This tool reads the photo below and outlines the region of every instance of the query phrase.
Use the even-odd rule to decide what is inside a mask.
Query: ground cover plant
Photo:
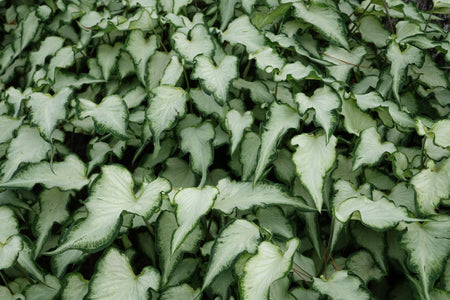
[[[433,11],[420,11],[415,4],[396,0],[333,1],[243,0],[132,0],[0,1],[1,33],[0,62],[0,299],[428,299],[450,299],[450,92],[449,87],[450,35],[438,22],[441,15],[450,13],[449,1],[434,1]]]

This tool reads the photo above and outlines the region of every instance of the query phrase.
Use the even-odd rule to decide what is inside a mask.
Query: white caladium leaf
[[[347,260],[346,263],[347,268],[353,273],[362,279],[366,285],[373,280],[379,280],[387,274],[381,270],[376,264],[374,260],[369,252],[365,250],[361,250],[351,255]]]
[[[61,295],[61,299],[64,300],[79,299],[83,299],[84,297],[88,292],[88,283],[90,282],[83,278],[83,276],[79,273],[69,273],[65,278],[66,284],[65,284]]]
[[[360,136],[360,139],[357,143],[355,151],[355,156],[353,164],[353,170],[357,169],[363,165],[372,165],[378,162],[381,158],[384,153],[392,153],[396,151],[396,148],[394,144],[390,142],[386,142],[382,143],[381,138],[375,127],[371,127],[363,131]]]
[[[202,55],[196,57],[195,62],[194,70],[191,76],[194,79],[199,79],[201,85],[204,90],[214,95],[215,99],[218,103],[223,105],[228,100],[228,93],[232,80],[238,76],[238,60],[236,56],[226,55],[223,57],[221,61],[215,64],[209,57]]]
[[[202,189],[194,188],[187,188],[183,189],[176,194],[174,198],[174,202],[176,205],[176,217],[179,227],[174,232],[172,238],[171,253],[173,254],[180,246],[186,238],[192,231],[198,223],[201,217],[208,213],[213,205],[216,197],[218,193],[218,189],[208,186]]]
[[[261,104],[266,105],[271,104],[275,99],[274,95],[270,92],[266,84],[260,80],[250,81],[245,80],[241,78],[233,80],[233,87],[240,89],[248,89],[250,92],[250,97],[253,102],[257,104]]]
[[[336,149],[337,139],[332,135],[328,142],[325,135],[320,135],[316,136],[307,134],[301,134],[291,139],[291,144],[299,146],[293,156],[293,160],[297,170],[297,174],[313,200],[318,210],[321,211],[323,203],[324,185],[325,178],[333,166],[336,159]]]
[[[175,32],[172,36],[172,39],[174,43],[174,48],[181,56],[184,60],[188,62],[193,63],[196,56],[201,55],[208,57],[212,57],[214,49],[214,45],[208,30],[204,24],[197,24],[191,29],[187,35],[179,31]]]
[[[23,248],[19,253],[19,255],[17,259],[17,263],[30,275],[41,283],[45,283],[45,275],[43,271],[35,261],[34,254],[34,246],[31,241],[27,237],[23,237],[22,240],[23,244]]]
[[[450,251],[450,236],[449,232],[450,220],[449,216],[441,215],[433,220],[425,222],[424,224],[414,223],[405,223],[398,229],[402,231],[400,242],[403,248],[407,250],[408,254],[408,265],[413,271],[419,275],[420,282],[426,295],[426,299],[435,299],[428,295],[436,280],[444,270],[446,260]]]
[[[8,268],[15,263],[20,251],[22,250],[22,240],[19,236],[19,225],[13,211],[7,206],[0,206],[0,221],[2,225],[0,229],[0,270]]]
[[[58,50],[55,55],[56,56],[53,56],[49,63],[47,76],[49,80],[54,80],[56,68],[67,68],[73,65],[75,61],[75,57],[74,52],[71,46],[67,46]]]
[[[26,299],[34,300],[47,299],[55,299],[61,287],[60,281],[54,276],[48,273],[45,277],[45,282],[31,285],[26,288],[24,294]]]
[[[438,87],[442,87],[447,88],[449,83],[448,76],[445,72],[437,67],[433,59],[430,55],[426,55],[424,63],[421,69],[417,69],[417,73],[421,74],[419,78],[419,81],[428,86],[432,88]]]
[[[268,119],[264,125],[261,137],[261,144],[258,156],[258,163],[256,168],[253,182],[256,183],[263,174],[266,169],[267,165],[275,159],[276,149],[281,140],[289,129],[297,129],[300,124],[300,118],[296,111],[288,105],[275,102],[270,106]]]
[[[394,227],[401,221],[418,221],[421,219],[411,218],[408,215],[408,211],[403,207],[397,207],[395,204],[384,197],[377,201],[370,200],[366,197],[361,195],[361,196],[350,198],[339,204],[335,210],[335,215],[337,219],[343,223],[346,223],[357,211],[356,218],[360,219],[362,223],[376,230],[386,230]]]
[[[359,136],[362,131],[371,127],[376,127],[377,123],[370,115],[366,113],[361,111],[357,106],[355,100],[351,99],[346,100],[342,100],[342,114],[344,117],[344,125],[347,131],[354,134]]]
[[[146,76],[147,64],[150,58],[155,52],[158,47],[157,36],[153,35],[147,40],[143,31],[139,30],[132,30],[129,34],[127,40],[125,44],[125,48],[131,56],[133,60],[135,66],[136,74],[141,82],[144,84],[147,82],[145,80]]]
[[[86,165],[75,155],[72,154],[65,157],[64,161],[60,162],[54,162],[52,166],[46,161],[39,163],[30,165],[22,169],[18,172],[7,182],[0,183],[0,188],[22,188],[31,189],[35,184],[39,183],[48,188],[58,187],[62,190],[68,190],[72,189],[79,190],[90,182],[86,175]]]
[[[30,94],[28,105],[31,110],[31,119],[32,123],[36,124],[43,137],[49,141],[54,130],[59,122],[60,121],[65,119],[67,110],[66,106],[72,93],[72,90],[68,88],[64,88],[53,96],[37,92]]]
[[[295,96],[295,100],[298,105],[298,110],[301,115],[303,115],[310,109],[314,109],[315,113],[314,117],[314,121],[324,129],[326,133],[327,138],[327,142],[333,133],[334,129],[337,125],[338,119],[338,115],[337,110],[341,105],[341,100],[338,94],[331,88],[325,85],[324,87],[315,90],[313,95],[310,97],[302,93],[297,93]]]
[[[189,94],[197,108],[202,114],[208,115],[212,115],[220,120],[224,120],[226,116],[226,107],[218,104],[215,100],[213,95],[209,95],[201,89],[190,89]]]
[[[120,51],[123,47],[123,43],[116,43],[113,47],[108,44],[102,44],[98,46],[97,53],[97,57],[98,63],[101,68],[104,80],[108,81],[112,71],[116,64],[120,53]]]
[[[317,71],[312,67],[314,66],[310,65],[305,66],[302,62],[298,61],[296,61],[292,63],[288,63],[283,66],[279,73],[275,74],[274,79],[276,81],[283,81],[287,79],[289,75],[290,76],[296,80],[300,80],[305,78],[309,76],[313,73],[313,74],[317,74]]]
[[[392,90],[397,101],[400,101],[399,91],[402,86],[406,83],[407,75],[408,65],[413,64],[420,66],[423,62],[424,58],[424,52],[417,48],[408,44],[404,50],[402,51],[397,43],[393,41],[388,47],[386,56],[391,61],[390,73],[393,79],[392,86]]]
[[[348,271],[342,270],[344,271],[337,271],[332,274],[330,278],[327,279],[322,276],[321,278],[314,278],[313,280],[312,288],[322,294],[330,297],[330,299],[336,300],[359,299],[367,299],[367,300],[371,299],[370,294],[366,289],[362,288],[363,282],[358,277],[354,276],[348,274]]]
[[[180,132],[181,138],[181,147],[182,151],[190,153],[190,157],[191,167],[194,172],[201,174],[202,178],[199,187],[201,187],[205,184],[208,170],[208,167],[212,164],[213,158],[213,151],[212,142],[215,136],[215,132],[213,127],[210,122],[205,122],[199,126],[187,127]]]
[[[203,281],[203,290],[207,288],[217,277],[231,267],[234,262],[242,252],[246,252],[252,254],[256,252],[260,239],[260,235],[258,226],[246,220],[240,219],[236,219],[223,228],[214,242],[211,252],[211,258],[208,265],[208,269]]]
[[[103,167],[100,176],[96,178],[92,186],[89,197],[86,201],[86,207],[89,213],[87,218],[79,220],[66,234],[61,244],[51,253],[54,254],[60,253],[68,249],[81,249],[87,251],[97,251],[108,246],[117,235],[122,222],[122,212],[125,211],[139,215],[146,219],[150,218],[153,213],[159,206],[161,202],[162,193],[168,193],[171,189],[170,183],[166,179],[158,178],[151,182],[144,182],[141,188],[135,194],[133,190],[134,184],[132,176],[127,169],[119,165],[108,165]]]
[[[199,289],[195,290],[190,286],[187,284],[182,284],[182,285],[170,287],[164,291],[161,295],[159,299],[162,300],[171,300],[175,299],[192,300],[201,299],[200,294],[201,296],[201,290]]]
[[[46,158],[46,157],[52,146],[41,137],[37,128],[24,125],[19,129],[16,137],[11,142],[6,155],[7,159],[2,168],[3,177],[2,180],[4,182],[10,180],[14,173],[22,163],[36,163]]]
[[[366,94],[354,94],[354,95],[356,99],[357,105],[361,110],[365,111],[369,109],[375,108],[383,105],[384,100],[383,99],[379,93],[375,91],[373,91]]]
[[[241,141],[244,134],[245,129],[250,127],[253,123],[253,117],[252,112],[248,111],[242,114],[237,111],[233,109],[228,112],[226,116],[225,124],[230,132],[231,134],[231,154],[233,154]]]
[[[21,126],[23,119],[16,119],[6,115],[1,115],[0,118],[0,144],[3,143],[7,142],[13,138],[13,135],[16,130]]]
[[[257,254],[250,258],[245,265],[244,270],[244,275],[241,281],[240,292],[241,296],[245,299],[252,299],[256,300],[269,298],[268,297],[270,285],[275,281],[287,275],[291,268],[293,260],[293,256],[300,244],[299,238],[287,240],[286,247],[283,254],[280,250],[279,247],[269,242],[265,241],[259,245]]]
[[[293,14],[298,18],[306,22],[311,24],[322,34],[328,39],[332,42],[349,50],[349,46],[347,40],[347,31],[344,22],[341,17],[332,7],[328,6],[320,6],[313,4],[308,6],[302,2],[296,2],[292,5],[295,9]]]
[[[260,227],[270,231],[273,234],[284,237],[288,239],[295,236],[292,226],[289,221],[284,214],[282,208],[274,206],[270,206],[265,208],[258,208],[256,212],[256,216]]]
[[[182,159],[177,157],[169,157],[165,162],[166,167],[160,174],[161,177],[168,179],[173,187],[194,187],[197,180],[189,165],[189,163]]]
[[[130,299],[143,300],[148,299],[148,288],[157,291],[160,285],[160,274],[155,268],[148,266],[144,267],[139,275],[135,275],[130,264],[128,257],[115,248],[109,248],[99,261],[93,276],[89,284],[89,290],[86,299],[110,299],[123,300]]]
[[[45,190],[39,195],[40,211],[37,220],[33,225],[33,230],[37,237],[37,240],[35,244],[35,257],[39,254],[51,230],[54,223],[63,224],[69,217],[69,212],[67,209],[67,205],[70,199],[71,193],[66,191],[64,192],[54,187],[53,189]]]
[[[239,160],[242,165],[242,180],[248,181],[256,168],[258,155],[259,150],[261,142],[259,135],[251,131],[245,133],[244,137],[241,143],[241,149],[239,155]]]
[[[285,64],[285,60],[281,57],[270,47],[264,47],[255,52],[254,52],[249,55],[249,59],[255,59],[257,67],[264,71],[268,73],[272,73],[275,69],[280,71]]]
[[[159,152],[161,135],[165,130],[173,128],[177,120],[186,114],[186,109],[187,93],[181,88],[165,85],[161,85],[151,90],[152,96],[149,100],[149,104],[146,113],[146,119],[148,120],[155,144],[155,156]]]
[[[87,174],[91,173],[91,172],[95,167],[103,164],[106,160],[107,154],[112,153],[119,158],[121,157],[126,146],[126,142],[122,140],[114,140],[109,143],[100,142],[92,139],[88,146],[88,154],[89,160]]]
[[[235,9],[235,5],[240,1],[238,0],[230,0],[232,1],[226,0],[220,0],[219,8],[221,21],[221,25],[220,30],[223,31],[226,27],[231,19],[233,18]]]
[[[119,138],[126,138],[127,134],[126,132],[129,115],[127,107],[123,99],[117,95],[106,96],[99,104],[83,98],[77,99],[77,111],[79,119],[84,119],[91,116],[93,118],[96,130],[101,134],[108,132]]]
[[[219,190],[219,194],[214,204],[213,209],[219,210],[229,215],[236,207],[239,210],[247,210],[255,206],[265,207],[269,205],[285,205],[292,206],[304,211],[316,211],[304,203],[301,198],[289,196],[282,188],[280,185],[264,183],[257,183],[253,186],[251,182],[236,182],[226,178],[219,181],[217,187]]]
[[[160,85],[168,85],[175,86],[179,80],[184,70],[181,62],[180,61],[179,57],[174,55],[170,59],[169,63],[165,69],[160,81]]]
[[[386,46],[386,44],[390,35],[389,33],[383,26],[379,19],[373,15],[365,15],[360,19],[359,24],[359,30],[361,34],[362,39],[365,41],[374,43],[378,47],[382,47]]]
[[[431,215],[436,214],[435,209],[439,206],[441,199],[447,199],[450,195],[450,158],[447,158],[440,168],[437,170],[432,160],[427,164],[427,168],[423,170],[412,178],[410,182],[413,185],[416,192],[416,206],[421,213]]]
[[[167,284],[171,275],[174,271],[181,260],[184,253],[195,253],[198,248],[198,244],[203,235],[203,231],[200,226],[196,226],[193,231],[189,234],[179,248],[173,253],[171,251],[172,237],[174,232],[178,227],[175,216],[172,212],[164,211],[159,217],[157,221],[156,234],[156,247],[159,257],[160,257],[159,264],[162,271],[162,288],[164,288]]]
[[[261,32],[250,22],[248,15],[244,14],[243,15],[233,20],[229,25],[226,31],[221,34],[222,41],[227,41],[233,44],[237,44],[237,43],[245,45],[248,53],[253,53],[264,47],[265,39]]]
[[[332,63],[333,65],[326,67],[329,73],[329,75],[333,76],[336,80],[343,82],[347,82],[350,75],[351,70],[355,67],[359,65],[362,61],[366,53],[365,47],[361,46],[354,48],[350,51],[344,49],[334,45],[330,45],[323,54],[323,59]]]
[[[444,148],[449,147],[450,147],[450,120],[448,119],[444,119],[446,120],[441,120],[437,122],[431,127],[430,132],[434,134],[434,138],[433,140],[435,144]]]

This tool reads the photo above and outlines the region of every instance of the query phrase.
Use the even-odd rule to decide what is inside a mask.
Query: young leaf
[[[168,85],[175,86],[179,80],[184,70],[182,65],[178,56],[172,56],[166,68],[165,69],[160,81],[160,85]]]
[[[298,105],[298,110],[301,115],[304,115],[310,108],[314,109],[315,113],[314,117],[314,121],[324,129],[326,133],[327,141],[330,139],[333,133],[334,129],[337,125],[338,119],[338,115],[337,110],[341,105],[341,100],[338,94],[331,88],[325,85],[324,87],[315,90],[313,96],[309,97],[302,93],[297,93],[295,96],[295,100]]]
[[[413,185],[417,195],[416,204],[420,212],[424,214],[431,215],[436,214],[435,210],[439,205],[441,199],[447,199],[450,195],[450,181],[448,180],[450,175],[450,158],[447,158],[440,168],[441,169],[436,169],[434,163],[430,162],[427,167],[413,177],[410,182]]]
[[[98,63],[101,68],[104,80],[108,81],[111,73],[116,64],[117,59],[120,53],[121,48],[123,47],[123,43],[117,43],[113,46],[106,44],[102,44],[98,46],[97,55]]]
[[[215,188],[208,186],[202,189],[194,188],[187,188],[183,189],[176,194],[174,198],[174,201],[176,205],[176,216],[179,227],[174,232],[172,238],[171,253],[173,254],[180,246],[186,238],[192,231],[198,223],[201,217],[209,212],[219,191]]]
[[[151,90],[153,97],[150,98],[148,107],[146,111],[146,119],[148,120],[154,140],[155,146],[154,155],[158,154],[160,147],[160,138],[163,131],[173,128],[177,120],[185,115],[186,109],[187,93],[181,88],[164,85],[161,85]]]
[[[244,134],[244,130],[250,127],[253,123],[253,117],[252,113],[248,111],[242,114],[235,110],[230,110],[226,116],[225,124],[231,133],[231,154],[234,153],[242,138]]]
[[[157,37],[153,34],[147,41],[144,32],[140,30],[132,30],[128,36],[128,38],[125,44],[125,48],[131,56],[133,60],[135,66],[136,74],[140,81],[145,85],[146,83],[145,79],[146,77],[147,64],[150,58],[155,52],[157,48]]]
[[[148,299],[148,288],[157,291],[160,285],[160,274],[154,267],[147,266],[142,270],[140,274],[136,276],[133,271],[127,256],[115,248],[109,248],[96,265],[96,270],[89,284],[89,290],[86,299],[110,299],[123,300],[130,299],[143,300]]]
[[[423,224],[415,223],[405,223],[399,229],[403,231],[401,235],[400,243],[408,252],[408,265],[413,271],[419,275],[420,282],[426,295],[426,299],[433,299],[428,295],[433,286],[435,281],[439,277],[443,270],[450,251],[450,235],[448,229],[450,225],[450,217],[442,215]]]
[[[386,142],[382,143],[381,138],[377,131],[376,127],[372,127],[365,130],[361,133],[359,141],[357,143],[353,165],[353,170],[357,169],[364,164],[368,165],[372,165],[378,162],[384,153],[392,153],[396,151],[396,148],[394,144],[390,142]]]
[[[319,32],[332,42],[349,50],[349,46],[347,40],[347,32],[343,21],[338,13],[330,6],[319,6],[311,3],[308,7],[304,2],[296,2],[293,4],[294,10],[294,15],[305,22],[312,24]]]
[[[122,212],[125,211],[139,215],[146,219],[150,218],[156,209],[160,206],[162,194],[170,191],[170,184],[166,179],[158,178],[151,182],[144,182],[142,186],[136,194],[133,190],[134,186],[133,178],[128,170],[119,165],[107,165],[102,168],[102,173],[96,179],[92,185],[89,197],[86,201],[86,207],[89,213],[87,217],[76,222],[65,235],[60,245],[50,253],[55,254],[60,253],[68,249],[81,249],[90,252],[97,251],[106,247],[110,244],[117,235],[122,223]]]
[[[325,135],[320,135],[316,136],[307,134],[301,134],[291,139],[291,144],[298,145],[298,147],[292,158],[297,170],[297,174],[313,200],[320,213],[323,204],[324,186],[324,182],[327,175],[333,166],[336,159],[336,149],[337,139],[332,135],[328,142]]]
[[[361,221],[364,224],[378,231],[385,230],[395,227],[400,221],[418,221],[421,219],[409,218],[407,210],[403,207],[398,207],[393,203],[384,197],[377,201],[371,200],[364,196],[360,196],[347,199],[337,206],[335,213],[336,218],[343,223],[346,223],[357,211],[357,216]]]
[[[205,184],[208,168],[212,164],[213,156],[212,140],[214,139],[215,133],[213,126],[208,122],[204,122],[203,124],[197,127],[188,127],[182,130],[180,134],[181,136],[181,147],[182,151],[190,153],[190,160],[193,171],[202,175],[202,178],[199,187],[201,187]]]
[[[261,143],[259,135],[251,131],[245,133],[244,137],[241,143],[241,149],[239,157],[239,160],[242,165],[242,181],[248,181],[255,170],[258,161],[257,159],[259,150]]]
[[[41,137],[36,127],[29,127],[28,124],[20,127],[16,137],[11,142],[8,148],[5,163],[2,168],[3,177],[2,180],[4,182],[10,180],[13,175],[22,163],[35,163],[45,159],[47,154],[51,148],[50,144]]]
[[[241,297],[251,300],[267,299],[268,297],[270,285],[275,281],[287,275],[287,274],[291,269],[293,258],[293,256],[300,244],[300,240],[295,238],[287,241],[286,244],[286,250],[282,254],[278,246],[266,241],[262,242],[258,247],[258,253],[249,259],[244,268],[244,275],[240,283],[240,293]]]
[[[214,204],[213,209],[219,210],[226,214],[230,214],[234,208],[244,211],[256,206],[265,207],[269,205],[285,205],[292,206],[304,211],[316,211],[304,203],[301,198],[293,197],[285,193],[279,185],[264,183],[257,183],[253,186],[251,182],[236,182],[226,178],[219,181],[217,187],[219,190],[219,194]]]
[[[196,56],[194,70],[191,76],[194,79],[199,79],[201,85],[204,90],[214,95],[215,99],[219,104],[223,105],[228,100],[228,93],[232,80],[238,76],[238,60],[236,56],[227,55],[216,65],[211,59],[204,55]]]
[[[39,183],[48,188],[58,187],[62,190],[68,190],[72,189],[79,190],[90,182],[86,175],[86,165],[75,155],[72,154],[65,157],[64,161],[60,162],[53,162],[53,169],[47,161],[30,165],[16,173],[9,181],[0,183],[0,188],[20,188],[31,189],[35,184]]]
[[[247,53],[253,53],[264,47],[265,39],[261,32],[251,24],[249,17],[244,14],[243,15],[233,20],[229,25],[226,31],[221,34],[222,41],[226,40],[232,44],[236,44],[239,43],[247,47]]]
[[[214,45],[211,39],[211,37],[205,25],[203,24],[197,24],[191,29],[187,35],[179,31],[174,33],[172,36],[172,39],[174,43],[174,50],[178,52],[184,60],[190,63],[194,62],[194,59],[199,55],[203,55],[210,58],[212,57],[214,49]]]
[[[246,252],[252,254],[256,252],[260,239],[259,228],[254,224],[246,220],[240,219],[236,219],[223,228],[214,242],[211,252],[211,258],[208,265],[208,269],[203,281],[203,285],[202,290],[204,290],[221,274],[231,267],[231,266],[241,253]]]
[[[74,52],[71,46],[67,46],[58,50],[56,54],[51,59],[48,68],[47,78],[52,81],[54,81],[56,68],[67,68],[73,65],[75,61],[75,57]]]
[[[31,110],[31,122],[37,125],[39,130],[45,139],[49,141],[51,140],[51,136],[56,126],[60,120],[64,120],[66,117],[66,104],[68,103],[70,95],[72,94],[72,90],[68,88],[64,88],[53,96],[37,92],[31,94],[28,104]]]
[[[276,149],[282,138],[289,129],[297,129],[300,122],[300,118],[295,110],[285,104],[279,104],[274,102],[270,107],[268,119],[264,125],[262,134],[261,135],[261,144],[258,156],[258,163],[256,168],[253,182],[255,183],[259,180],[269,163],[276,159]]]
[[[255,14],[253,17],[252,21],[255,26],[260,30],[267,25],[272,24],[273,24],[276,19],[280,16],[281,16],[285,15],[292,5],[292,3],[285,3],[278,6],[278,7],[271,11],[265,14]]]
[[[86,99],[81,98],[77,99],[77,111],[79,119],[84,119],[91,116],[93,118],[96,130],[101,134],[108,132],[119,138],[125,139],[128,136],[126,131],[128,122],[129,115],[127,107],[125,103],[121,97],[117,95],[112,95],[106,97],[98,104]]]
[[[312,288],[317,291],[324,295],[330,296],[330,299],[336,300],[359,299],[365,299],[369,300],[371,298],[369,293],[366,289],[362,288],[363,282],[358,277],[348,274],[348,271],[342,270],[344,271],[337,271],[332,274],[330,278],[326,279],[322,274],[321,278],[314,278]]]

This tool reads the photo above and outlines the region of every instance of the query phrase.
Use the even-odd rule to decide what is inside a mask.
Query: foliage
[[[1,167],[0,198],[0,299],[322,299],[448,299],[450,295],[450,92],[449,87],[450,35],[437,22],[436,13],[449,13],[449,1],[433,1],[437,11],[427,12],[398,0],[331,1],[251,0],[86,0],[0,1],[1,30],[0,71],[0,151]]]

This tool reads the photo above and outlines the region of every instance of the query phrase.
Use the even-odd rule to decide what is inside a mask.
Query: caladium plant
[[[264,0],[76,0],[0,1],[0,213],[0,299],[10,299],[442,299],[450,299],[450,91],[449,87],[450,35],[439,19],[450,12],[449,1],[433,1],[433,10],[427,12],[401,0]]]

